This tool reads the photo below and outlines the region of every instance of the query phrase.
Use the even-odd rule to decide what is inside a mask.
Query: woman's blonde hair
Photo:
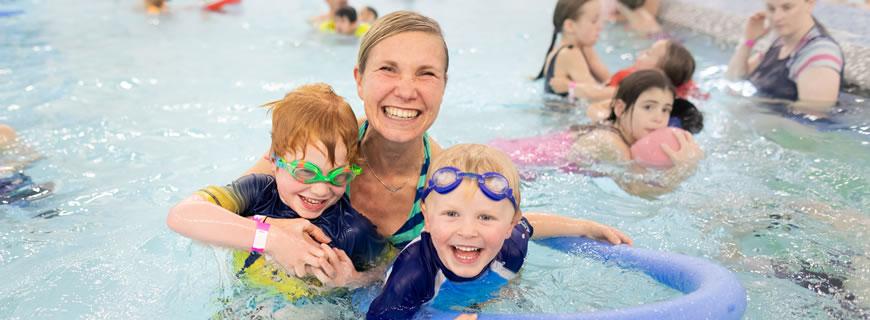
[[[304,158],[306,146],[320,142],[327,148],[321,151],[334,166],[339,159],[335,159],[335,150],[340,142],[347,148],[347,163],[357,163],[358,151],[357,137],[358,131],[358,124],[354,113],[350,106],[341,96],[337,95],[329,85],[322,83],[315,83],[301,86],[286,94],[283,99],[265,104],[272,114],[272,141],[271,148],[273,152],[280,156],[290,152],[301,152]]]
[[[520,179],[519,174],[515,166],[509,157],[501,151],[492,147],[480,144],[459,144],[444,150],[433,159],[427,174],[427,181],[431,179],[431,175],[436,171],[441,168],[449,166],[455,167],[464,172],[470,172],[480,174],[487,172],[496,172],[506,177],[515,199],[518,208],[521,204]],[[515,217],[521,214],[520,210],[516,209],[515,213]]]
[[[442,31],[439,25],[435,20],[417,13],[409,11],[397,11],[386,15],[376,20],[370,29],[362,39],[358,53],[357,66],[360,73],[364,73],[369,55],[370,51],[379,43],[385,39],[398,34],[406,32],[422,32],[431,34],[440,38],[444,47],[445,61],[445,73],[449,64],[449,57],[446,43],[444,39]]]

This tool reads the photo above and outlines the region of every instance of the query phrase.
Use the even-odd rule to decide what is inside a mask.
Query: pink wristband
[[[744,43],[748,48],[752,48],[755,44],[755,40],[753,39],[747,39]]]
[[[255,235],[251,249],[252,252],[263,253],[265,249],[266,243],[268,237],[268,233],[270,228],[270,224],[257,220],[257,230],[255,231]]]

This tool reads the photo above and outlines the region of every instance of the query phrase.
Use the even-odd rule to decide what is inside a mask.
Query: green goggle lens
[[[307,184],[322,182],[327,182],[335,186],[343,187],[355,177],[361,173],[361,168],[353,164],[333,169],[326,175],[323,174],[321,169],[316,165],[310,162],[303,160],[295,160],[289,163],[280,157],[276,157],[276,165],[280,168],[286,171],[298,181]]]

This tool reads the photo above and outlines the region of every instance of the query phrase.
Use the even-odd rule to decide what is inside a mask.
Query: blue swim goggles
[[[446,194],[456,189],[461,183],[464,178],[476,179],[480,190],[489,198],[494,201],[499,201],[507,198],[512,204],[514,208],[518,209],[517,203],[513,195],[513,191],[509,186],[509,182],[502,174],[494,172],[488,172],[481,174],[466,172],[462,172],[459,168],[448,166],[439,169],[433,173],[422,196],[422,200],[425,200],[429,193],[434,190],[440,194]]]

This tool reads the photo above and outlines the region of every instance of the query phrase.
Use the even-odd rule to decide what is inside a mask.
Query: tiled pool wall
[[[710,35],[721,41],[734,45],[740,41],[744,32],[746,19],[753,13],[763,9],[765,4],[763,0],[664,0],[658,16],[663,21]],[[828,29],[841,46],[845,54],[846,68],[844,76],[847,83],[857,86],[865,90],[870,90],[870,34],[870,11],[841,4],[830,4],[817,0],[814,16]],[[768,36],[760,45],[768,46],[773,37]]]

